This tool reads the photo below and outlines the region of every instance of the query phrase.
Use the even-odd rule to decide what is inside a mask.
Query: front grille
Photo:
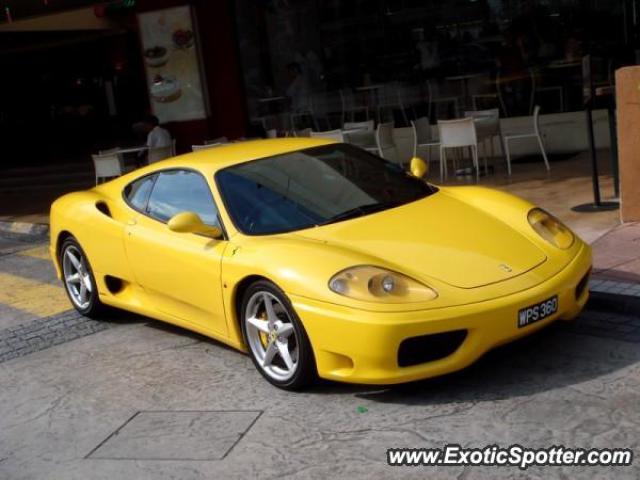
[[[466,338],[467,334],[467,330],[455,330],[453,331],[408,338],[402,341],[398,351],[398,365],[401,367],[407,367],[436,360],[447,357],[456,351]]]
[[[585,274],[576,287],[575,292],[575,297],[578,301],[583,294],[588,284],[588,282],[590,277],[591,269],[589,269],[589,271]]]

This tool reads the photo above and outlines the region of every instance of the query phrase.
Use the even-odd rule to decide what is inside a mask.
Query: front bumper
[[[584,245],[568,266],[555,276],[530,289],[484,302],[445,308],[407,312],[384,313],[364,311],[290,295],[293,305],[302,321],[312,344],[320,377],[338,381],[369,384],[390,384],[407,382],[445,374],[467,367],[490,349],[530,334],[558,319],[568,320],[577,316],[588,300],[588,288],[576,299],[576,288],[591,268],[591,248]],[[402,367],[398,366],[398,350],[402,341],[409,338],[456,330],[467,330],[466,338],[454,352],[446,357],[412,366]],[[517,327],[517,316],[520,309],[547,299],[558,294],[558,312],[550,317],[522,328]]]

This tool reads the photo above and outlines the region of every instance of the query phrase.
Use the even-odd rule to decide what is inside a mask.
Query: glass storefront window
[[[499,108],[503,117],[530,115],[534,104],[539,104],[546,113],[573,111],[582,108],[582,56],[589,53],[600,57],[598,82],[612,82],[613,69],[632,60],[635,42],[627,12],[633,0],[342,0],[237,0],[236,5],[237,29],[249,111],[253,121],[267,128],[297,129],[307,127],[325,129],[341,126],[344,121],[374,118],[379,121],[393,119],[399,127],[415,117],[428,115],[433,120],[461,116],[465,110]]]

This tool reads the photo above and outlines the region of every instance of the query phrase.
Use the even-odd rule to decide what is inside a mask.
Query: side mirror
[[[182,212],[171,218],[168,223],[168,228],[172,231],[180,233],[190,233],[199,234],[216,239],[221,238],[222,236],[222,232],[220,228],[213,226],[205,225],[197,214],[193,212]]]
[[[418,178],[423,178],[428,172],[428,164],[421,158],[416,156],[411,159],[410,166],[410,171],[412,175]]]

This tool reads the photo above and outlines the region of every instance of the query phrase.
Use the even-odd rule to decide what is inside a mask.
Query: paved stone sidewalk
[[[255,370],[248,357],[197,335],[157,324],[126,323],[122,325],[0,364],[0,478],[13,480],[210,479],[413,479],[436,478],[488,479],[507,478],[536,479],[597,478],[637,479],[640,475],[640,463],[629,467],[533,467],[524,472],[512,467],[387,467],[386,450],[392,447],[441,447],[449,442],[479,448],[492,444],[543,447],[558,445],[583,448],[626,447],[640,453],[640,351],[637,344],[552,327],[537,336],[496,351],[466,371],[448,377],[390,388],[324,383],[303,393],[283,392],[268,385]]]
[[[0,330],[0,363],[63,343],[110,328],[111,323],[92,320],[81,316],[73,310],[58,315],[34,320],[8,329]]]
[[[576,323],[559,323],[535,336],[492,352],[472,367],[455,375],[391,388],[323,383],[303,393],[282,392],[265,383],[247,356],[195,334],[122,312],[104,323],[85,319],[72,312],[47,257],[46,245],[0,243],[0,301],[0,321],[0,428],[0,480],[223,479],[343,479],[431,478],[490,479],[640,478],[640,462],[630,467],[533,467],[524,472],[512,467],[387,467],[386,450],[393,447],[438,447],[451,443],[480,448],[490,444],[547,447],[554,445],[583,448],[623,447],[640,453],[640,348],[640,315],[604,310],[586,310]]]
[[[601,237],[592,244],[593,250],[593,274],[597,279],[640,284],[640,223],[626,223],[613,229]]]

